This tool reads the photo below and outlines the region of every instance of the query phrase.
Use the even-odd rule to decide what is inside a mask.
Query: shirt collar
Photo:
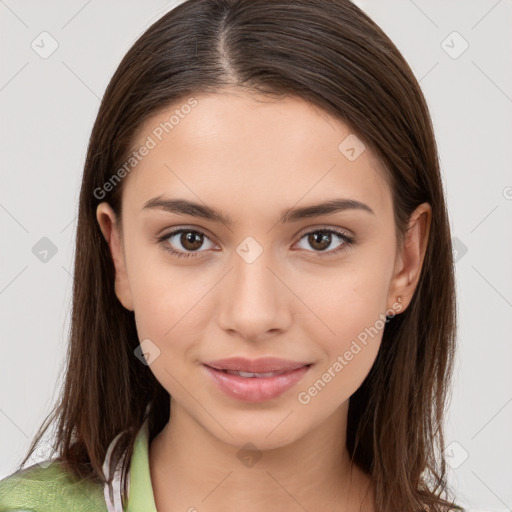
[[[148,421],[146,420],[139,431],[135,441],[134,448],[130,465],[130,471],[129,475],[130,481],[130,488],[127,505],[126,512],[157,512],[151,480],[149,462],[149,438]]]
[[[148,419],[146,419],[136,436],[129,468],[126,476],[127,480],[128,499],[124,511],[121,504],[121,470],[126,451],[117,462],[113,477],[110,480],[110,470],[112,453],[117,441],[122,434],[118,434],[109,445],[103,466],[103,471],[110,483],[106,483],[104,487],[104,496],[108,512],[158,512],[156,508],[151,480],[149,462],[149,434]]]

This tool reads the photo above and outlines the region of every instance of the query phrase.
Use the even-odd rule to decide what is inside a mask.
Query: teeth
[[[258,378],[263,378],[270,377],[284,373],[285,372],[276,372],[256,373],[240,371],[225,370],[227,374],[228,373],[233,375],[237,375],[242,377],[249,378],[255,377]]]

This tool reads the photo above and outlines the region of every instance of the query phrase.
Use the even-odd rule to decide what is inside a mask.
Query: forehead
[[[391,194],[378,158],[360,141],[347,124],[314,105],[299,98],[289,97],[275,100],[265,96],[230,90],[213,94],[193,95],[194,103],[188,102],[188,98],[161,111],[144,122],[138,131],[135,149],[146,145],[150,148],[126,178],[123,200],[127,207],[141,209],[146,201],[158,195],[186,197],[222,207],[242,197],[246,198],[245,207],[269,206],[275,203],[279,211],[300,201],[308,203],[333,197],[345,197],[370,203],[374,210],[391,208]]]

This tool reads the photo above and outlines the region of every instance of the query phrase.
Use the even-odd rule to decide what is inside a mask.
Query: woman
[[[107,88],[90,139],[80,198],[76,251],[72,327],[63,397],[39,432],[20,470],[52,421],[57,420],[56,457],[47,467],[24,468],[0,483],[0,510],[14,507],[44,511],[81,505],[83,510],[256,510],[409,511],[462,509],[449,500],[444,459],[443,420],[455,349],[455,296],[451,239],[432,124],[421,89],[403,57],[382,30],[350,1],[270,0],[187,0],[161,18],[144,33],[125,56]]]

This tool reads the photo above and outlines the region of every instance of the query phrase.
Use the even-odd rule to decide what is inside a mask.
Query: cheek
[[[380,307],[379,293],[374,288],[372,293],[366,294],[354,289],[353,293],[338,293],[329,300],[324,299],[324,309],[316,308],[322,315],[323,323],[316,321],[304,327],[309,333],[309,337],[317,348],[318,364],[308,380],[301,386],[296,400],[302,405],[313,404],[310,413],[316,412],[321,415],[323,411],[333,411],[349,398],[360,386],[368,374],[375,361],[379,350],[386,321],[385,313]]]
[[[158,266],[158,272],[154,272],[150,266],[146,265],[143,271],[133,280],[134,306],[137,331],[140,341],[151,339],[150,347],[157,355],[150,364],[150,369],[163,388],[179,401],[185,402],[190,399],[185,389],[195,389],[196,383],[185,362],[200,359],[200,342],[207,327],[207,322],[211,315],[208,310],[209,302],[204,295],[211,286],[211,279],[198,279],[182,269],[173,269]]]
[[[200,273],[195,266],[180,265],[172,262],[171,257],[165,250],[156,243],[145,240],[142,235],[133,233],[127,244],[127,266],[128,276],[139,336],[163,340],[171,336],[173,332],[189,322],[194,315],[194,306],[200,301],[205,289],[211,286],[211,280],[206,272]]]
[[[298,396],[299,402],[303,404],[309,400],[330,409],[336,408],[356,391],[364,380],[372,366],[377,355],[386,323],[386,302],[388,285],[387,272],[372,267],[367,271],[362,265],[359,269],[354,266],[348,271],[333,270],[332,274],[314,282],[303,282],[302,296],[307,297],[307,305],[314,314],[309,314],[303,318],[302,328],[317,349],[318,364],[314,374],[301,387],[300,391],[306,393],[303,402]]]
[[[173,338],[184,333],[191,335],[201,329],[201,323],[207,315],[205,311],[208,301],[204,299],[205,292],[211,287],[211,279],[203,282],[191,276],[185,277],[181,272],[169,272],[157,278],[149,275],[135,282],[132,289],[134,294],[134,307],[138,328],[149,337],[153,336],[165,343],[167,339]]]
[[[297,402],[309,415],[319,418],[326,417],[348,400],[360,387],[373,365],[380,346],[381,333],[377,333],[369,342],[354,341],[338,344],[338,350],[334,350],[331,357],[317,368],[310,378],[302,384],[298,390],[296,398]]]
[[[294,285],[294,290],[303,300],[307,307],[306,317],[312,319],[306,324],[315,329],[309,334],[314,338],[320,336],[324,339],[329,339],[327,346],[343,345],[349,339],[357,337],[359,333],[374,325],[382,313],[386,311],[387,292],[389,285],[388,270],[379,268],[377,264],[362,263],[338,268],[333,268],[315,275],[303,276]]]
[[[209,292],[217,281],[207,269],[202,270],[198,267],[173,265],[165,261],[165,255],[141,259],[144,263],[138,266],[134,265],[130,277],[130,286],[132,291],[137,331],[141,341],[149,338],[158,348],[166,366],[176,366],[176,362],[190,356],[197,356],[195,349],[212,316]]]

